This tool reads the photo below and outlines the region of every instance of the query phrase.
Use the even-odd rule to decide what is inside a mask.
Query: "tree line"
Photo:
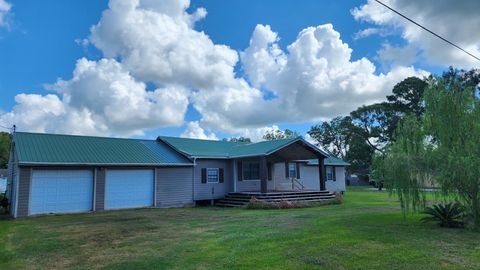
[[[468,71],[451,68],[438,77],[432,76],[423,78],[411,77],[405,79],[394,86],[391,95],[386,96],[387,101],[359,107],[347,116],[339,116],[311,127],[308,133],[319,145],[333,154],[347,161],[351,164],[349,171],[369,173],[375,155],[384,154],[396,140],[395,132],[400,122],[408,116],[417,119],[423,119],[425,112],[424,92],[432,82],[440,79],[446,81],[458,81],[463,88],[470,87],[476,88],[480,81],[480,71],[475,69]]]
[[[0,169],[4,169],[7,168],[8,164],[9,154],[11,141],[11,137],[10,133],[4,132],[0,132]]]

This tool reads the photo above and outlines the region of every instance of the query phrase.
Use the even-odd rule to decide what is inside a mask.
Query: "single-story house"
[[[345,167],[347,163],[332,156],[306,141],[301,137],[252,143],[205,140],[159,136],[156,140],[132,139],[16,132],[13,137],[9,161],[7,193],[10,203],[10,211],[13,217],[20,217],[39,214],[84,212],[114,209],[150,207],[171,207],[194,206],[196,201],[221,199],[230,192],[255,191],[263,193],[292,190],[345,191]]]

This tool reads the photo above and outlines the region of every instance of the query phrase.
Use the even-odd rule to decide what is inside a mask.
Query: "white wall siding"
[[[334,192],[341,192],[346,190],[345,183],[345,168],[343,167],[336,166],[335,169],[336,177],[336,181],[326,181],[326,186],[327,190]]]
[[[318,166],[308,166],[303,163],[300,167],[300,177],[299,181],[307,188],[305,189],[320,190],[319,173]],[[345,191],[345,167],[335,166],[336,174],[336,181],[328,180],[326,182],[326,188],[328,191],[337,192]]]
[[[192,193],[193,189],[192,184],[192,167],[161,167],[157,168],[156,187],[156,207],[181,207],[191,205],[193,204],[193,200]]]
[[[320,190],[320,188],[319,171],[318,166],[308,166],[304,164],[301,164],[300,167],[301,172],[299,181],[304,185],[306,189],[311,190]]]
[[[194,196],[194,200],[207,200],[223,198],[226,194],[232,190],[233,180],[232,168],[231,161],[229,160],[197,159],[196,162],[194,174],[195,181]],[[223,168],[224,172],[224,183],[201,183],[201,172],[202,168]]]
[[[236,184],[237,192],[248,191],[261,191],[261,181],[259,180],[246,180],[238,181],[237,176],[239,175],[235,175],[235,179],[237,180]],[[275,176],[275,166],[276,165],[272,166],[272,180],[267,180],[267,190],[274,190],[275,188],[275,181],[274,183],[273,179]],[[235,164],[237,164],[238,160],[234,160]],[[237,172],[234,173],[237,174]]]
[[[285,162],[280,162],[282,163],[275,163],[273,167],[274,167],[274,170],[273,174],[274,180],[275,190],[291,190],[292,188],[292,184],[290,179],[287,179],[286,175]]]

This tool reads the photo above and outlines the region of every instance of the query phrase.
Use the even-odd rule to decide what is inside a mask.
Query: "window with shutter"
[[[223,168],[219,168],[219,181],[220,183],[224,183],[224,170]]]
[[[287,169],[286,174],[287,172],[287,178],[299,178],[298,167],[297,163],[293,162],[289,162],[291,163],[287,163]]]
[[[272,179],[272,163],[267,163],[267,172],[268,176],[267,178],[270,182]]]
[[[206,168],[202,168],[201,171],[201,183],[206,183],[207,181],[207,170]]]
[[[331,166],[326,166],[326,175],[327,180],[332,181],[334,180],[334,176],[333,167]]]
[[[207,183],[218,183],[219,181],[219,169],[217,168],[207,168]]]
[[[300,163],[296,163],[296,178],[299,179],[300,179]]]
[[[243,162],[239,161],[237,163],[237,181],[242,181],[243,179],[243,172],[242,168],[243,169],[242,163]]]
[[[243,180],[259,180],[260,178],[260,166],[259,162],[244,162],[242,163],[243,171]]]

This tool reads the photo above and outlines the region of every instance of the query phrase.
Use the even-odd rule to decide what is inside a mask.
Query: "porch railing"
[[[292,190],[304,190],[305,188],[305,187],[299,180],[294,177],[291,178],[292,186]]]

